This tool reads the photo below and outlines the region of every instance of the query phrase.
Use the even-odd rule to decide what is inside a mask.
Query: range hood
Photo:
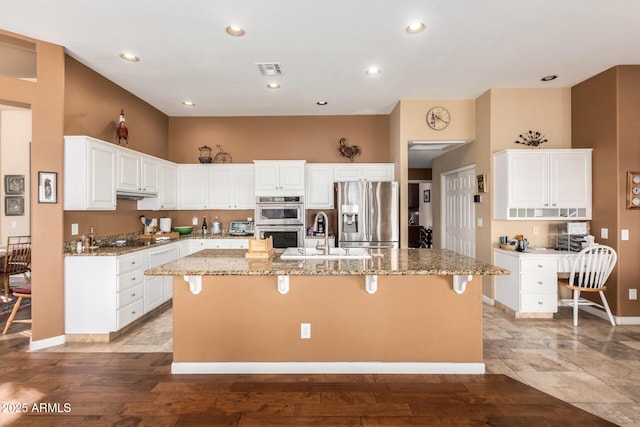
[[[141,200],[145,198],[153,198],[157,197],[157,194],[145,193],[134,192],[118,190],[117,192],[116,190],[116,198],[118,199],[131,200]]]

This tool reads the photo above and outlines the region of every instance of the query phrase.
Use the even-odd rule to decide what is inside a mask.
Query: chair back
[[[4,275],[11,275],[23,273],[30,271],[31,255],[31,236],[10,236],[7,243],[5,260],[4,261],[4,269],[2,273]]]
[[[594,245],[586,248],[579,252],[573,263],[569,279],[569,284],[578,287],[586,289],[598,289],[603,288],[617,261],[617,252],[612,248],[605,245]]]

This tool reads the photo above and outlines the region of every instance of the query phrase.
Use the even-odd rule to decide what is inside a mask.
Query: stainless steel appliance
[[[304,238],[305,234],[304,217],[305,213],[303,196],[258,196],[256,200],[254,233],[256,237],[261,239],[272,237],[274,248],[300,247],[304,247]]]
[[[253,221],[231,221],[229,227],[229,235],[236,236],[245,236],[254,234],[254,228]]]
[[[338,234],[338,247],[398,248],[399,244],[399,201],[398,182],[349,181],[336,183],[336,206],[338,210]]]

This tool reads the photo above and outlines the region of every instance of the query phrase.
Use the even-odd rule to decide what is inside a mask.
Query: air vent
[[[255,63],[258,67],[260,73],[264,76],[278,76],[284,74],[280,63]]]

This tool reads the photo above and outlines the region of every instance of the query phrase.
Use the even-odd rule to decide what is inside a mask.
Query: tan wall
[[[0,103],[20,104],[32,107],[32,117],[31,182],[30,189],[32,195],[37,193],[37,171],[57,172],[59,178],[63,179],[63,120],[64,98],[64,52],[62,47],[1,31],[0,34],[11,36],[36,43],[38,76],[37,83],[19,80],[0,76]],[[32,340],[36,341],[64,335],[64,316],[63,257],[62,253],[63,237],[63,206],[61,202],[54,204],[39,204],[32,197],[31,203],[32,265],[32,289],[33,293],[32,312]],[[59,189],[59,198],[63,197]]]
[[[482,363],[482,315],[481,288],[473,280],[460,296],[451,289],[451,276],[380,276],[377,291],[373,296],[364,291],[364,276],[290,276],[290,292],[284,295],[277,292],[277,277],[225,276],[204,276],[202,293],[193,296],[181,277],[174,278],[174,341],[173,362],[445,362]],[[300,340],[300,323],[311,323],[311,339]]]
[[[613,247],[618,253],[618,264],[608,281],[607,298],[614,314],[620,316],[640,316],[640,302],[628,300],[629,288],[639,288],[640,274],[636,260],[640,252],[640,210],[626,210],[626,171],[639,171],[640,147],[638,143],[640,132],[637,118],[640,114],[640,66],[621,66],[612,68],[577,85],[572,88],[573,108],[572,126],[574,148],[593,148],[593,211],[592,232],[596,237],[596,241]],[[621,241],[620,235],[622,228],[630,231],[630,241]],[[601,228],[608,228],[610,239],[600,239]]]

